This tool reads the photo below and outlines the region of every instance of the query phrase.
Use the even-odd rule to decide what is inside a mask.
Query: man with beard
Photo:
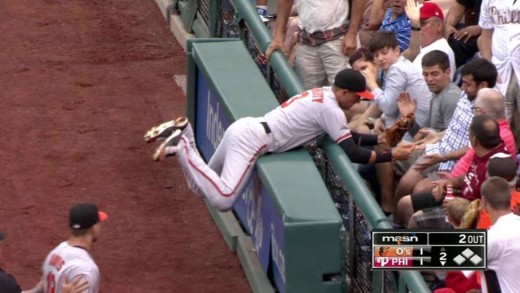
[[[96,205],[88,203],[81,203],[72,207],[69,214],[69,223],[71,231],[71,235],[68,240],[61,243],[48,254],[43,264],[43,276],[41,281],[31,292],[50,292],[63,293],[60,289],[66,280],[74,281],[79,280],[88,282],[88,288],[83,292],[94,293],[99,292],[100,275],[99,270],[90,253],[94,244],[97,240],[99,236],[101,227],[100,223],[108,218],[107,214],[98,210]]]

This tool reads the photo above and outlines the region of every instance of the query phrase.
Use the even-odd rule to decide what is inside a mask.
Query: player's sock
[[[193,151],[197,152],[197,154],[199,153],[197,147],[194,135],[192,125],[191,127],[191,123],[188,123],[182,131],[182,134],[188,139],[190,146],[191,147]]]

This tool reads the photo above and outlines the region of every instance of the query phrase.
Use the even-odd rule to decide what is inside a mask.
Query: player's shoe
[[[157,148],[152,158],[156,161],[161,161],[165,159],[166,157],[170,156],[174,156],[177,151],[178,147],[177,146],[181,138],[182,132],[179,128],[173,131],[173,132],[169,137],[165,139],[163,143]]]
[[[258,7],[256,7],[257,13],[258,14],[260,19],[263,23],[267,25],[269,22],[269,17],[268,12],[266,8]]]
[[[145,133],[144,138],[145,142],[150,143],[159,140],[168,138],[172,133],[174,131],[178,129],[180,130],[184,130],[188,124],[188,120],[185,116],[180,116],[174,120],[168,121],[161,124],[153,127]]]

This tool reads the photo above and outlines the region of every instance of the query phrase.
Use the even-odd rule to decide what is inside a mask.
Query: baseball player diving
[[[143,138],[148,142],[164,139],[163,143],[155,151],[154,160],[161,161],[170,156],[176,156],[182,167],[190,188],[201,197],[205,197],[212,206],[221,211],[227,211],[232,207],[252,172],[255,162],[259,156],[269,152],[278,153],[293,149],[325,133],[329,135],[345,152],[352,162],[361,164],[386,162],[407,159],[414,148],[414,144],[402,144],[390,150],[384,151],[375,151],[361,146],[378,145],[378,135],[357,133],[349,130],[344,112],[362,100],[373,100],[373,95],[367,90],[365,78],[360,72],[350,69],[344,69],[337,74],[333,86],[313,89],[296,95],[262,117],[245,117],[237,120],[229,126],[215,152],[208,164],[201,158],[197,150],[191,125],[185,117],[163,123],[150,129]]]

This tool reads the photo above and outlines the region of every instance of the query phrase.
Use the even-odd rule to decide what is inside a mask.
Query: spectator
[[[512,156],[498,156],[496,155],[489,160],[487,173],[488,171],[488,177],[497,176],[503,178],[507,181],[510,188],[511,196],[511,211],[516,207],[514,206],[520,205],[520,192],[516,191],[516,185],[518,178],[516,171],[516,164]],[[485,210],[481,210],[480,217],[477,226],[478,229],[488,229],[491,225],[491,220],[489,216]]]
[[[440,288],[432,292],[435,293],[466,293],[471,292],[468,290],[476,289],[480,289],[480,285],[477,280],[477,275],[473,274],[468,277],[465,276],[462,271],[447,271],[445,277],[444,284],[444,288]],[[456,197],[446,204],[446,208],[449,224],[453,226],[455,229],[459,229],[466,211],[470,206],[470,202],[466,199],[460,197]]]
[[[371,22],[371,18],[374,0],[365,0],[365,6],[363,15],[361,28],[358,34],[359,42],[359,47],[368,47],[369,42],[373,35],[379,28],[382,20],[384,16],[384,12],[390,7],[392,0],[384,0],[383,9],[376,11],[377,13],[378,22],[375,27]]]
[[[520,216],[516,215],[511,212],[510,205],[511,197],[509,184],[505,179],[498,177],[489,177],[482,185],[481,191],[482,195],[481,206],[488,213],[492,223],[491,227],[487,233],[487,270],[480,273],[483,277],[481,283],[483,292],[512,292],[510,293],[520,292],[520,279],[518,276],[518,269],[520,266],[518,255],[520,254]]]
[[[452,3],[446,17],[444,27],[444,38],[447,40],[455,55],[456,66],[458,68],[468,62],[478,51],[477,40],[483,30],[478,24],[482,0],[457,0]],[[464,23],[460,22],[464,16]]]
[[[296,47],[296,54],[295,69],[306,89],[310,89],[333,84],[335,75],[348,65],[348,56],[354,52],[357,46],[356,40],[363,13],[364,4],[362,0],[337,0],[329,0],[316,2],[311,0],[299,0],[296,4],[299,17],[298,43]],[[279,49],[285,52],[284,40],[286,26],[289,18],[293,0],[278,0],[278,12],[274,37],[266,52],[268,60],[274,50]]]
[[[436,131],[442,131],[447,128],[451,120],[461,94],[461,90],[450,79],[451,70],[449,66],[449,58],[447,54],[438,50],[427,52],[422,61],[422,72],[429,89],[433,95],[430,104],[430,108],[427,120],[422,127],[432,129]],[[416,106],[413,102],[408,93],[400,96],[398,103],[401,114],[405,116],[415,111]],[[413,125],[409,132],[413,137],[417,134],[421,127],[416,121],[415,120]]]
[[[497,122],[488,115],[476,115],[472,120],[470,127],[470,142],[475,151],[471,166],[468,173],[460,177],[448,179],[442,179],[434,182],[434,187],[431,192],[417,193],[406,196],[399,200],[397,208],[397,212],[394,216],[394,221],[397,226],[402,226],[408,224],[408,228],[415,228],[419,225],[424,228],[445,228],[449,227],[445,220],[445,216],[444,212],[440,213],[436,211],[430,214],[418,211],[430,208],[438,207],[442,206],[445,193],[445,188],[447,184],[452,184],[453,188],[461,190],[460,194],[455,194],[471,201],[480,198],[480,187],[486,176],[487,163],[490,157],[498,153],[507,153],[499,135],[499,127]],[[414,218],[410,218],[415,212]]]
[[[482,89],[486,90],[485,99],[477,99],[473,108],[472,108],[475,115],[482,114],[487,114],[493,117],[499,123],[500,129],[500,135],[506,146],[507,151],[511,154],[512,157],[516,157],[517,151],[517,147],[508,122],[505,117],[505,104],[503,95],[498,91],[490,89]],[[450,177],[457,177],[467,172],[474,152],[473,148],[469,148],[467,152],[457,162],[450,174]]]
[[[474,114],[488,114],[499,123],[500,133],[501,138],[505,144],[507,150],[511,155],[516,155],[516,145],[507,120],[504,117],[504,111],[505,105],[503,96],[496,90],[486,88],[479,91],[479,97],[476,99],[475,104],[472,108]],[[463,148],[451,152],[444,156],[430,156],[429,158],[435,162],[440,162],[448,158],[454,159],[459,158],[456,164],[448,176],[454,178],[462,175],[468,172],[474,152],[472,148],[463,147]],[[431,178],[427,177],[419,182],[416,186],[416,190],[430,189],[434,186],[431,185]],[[421,170],[422,167],[419,163],[417,169]]]
[[[378,132],[383,132],[385,128],[391,127],[401,116],[398,107],[397,102],[399,94],[403,92],[408,92],[412,98],[417,101],[417,107],[415,118],[418,124],[422,125],[426,122],[429,110],[431,94],[422,75],[413,67],[410,61],[401,56],[398,43],[394,32],[388,31],[378,31],[370,42],[370,49],[384,74],[382,89],[377,81],[377,76],[373,70],[364,70],[363,72],[367,79],[367,85],[374,95],[374,102],[365,113],[360,117],[361,121],[365,121],[371,113],[377,112],[373,108],[378,108],[383,114],[380,118],[376,120],[375,129]],[[383,211],[387,213],[392,213],[394,204],[393,200],[394,192],[394,188],[393,181],[387,178],[393,173],[392,164],[389,163],[385,164],[378,164],[376,167],[378,180],[380,184],[381,194],[381,203]],[[411,136],[407,138],[411,141]]]
[[[431,181],[424,187],[416,186],[419,181],[427,177],[434,179],[438,178],[437,171],[450,172],[456,163],[452,160],[460,158],[464,153],[464,149],[460,152],[454,152],[468,146],[469,142],[469,126],[474,113],[472,109],[478,91],[483,88],[493,88],[496,82],[497,74],[495,66],[487,60],[481,59],[477,59],[467,64],[462,71],[462,88],[465,94],[459,100],[452,119],[447,129],[443,132],[437,132],[430,130],[420,132],[423,137],[419,140],[415,142],[417,146],[424,148],[424,154],[406,172],[399,182],[396,194],[397,200],[404,195],[414,192],[416,193],[431,190]]]
[[[294,69],[302,82],[305,89],[316,88],[333,84],[335,75],[341,70],[348,67],[348,57],[357,49],[357,35],[361,24],[364,5],[364,0],[324,0],[320,1],[308,0],[297,0],[296,5],[299,17],[299,30],[297,34],[297,43],[295,47],[294,62]],[[275,49],[287,50],[284,45],[285,31],[294,0],[279,0],[276,27],[273,40],[267,49],[266,56],[268,60]],[[359,103],[347,111],[349,117],[366,111],[367,103]]]
[[[422,70],[422,59],[425,54],[434,50],[439,50],[444,52],[448,55],[450,63],[450,77],[452,80],[456,70],[454,54],[446,39],[444,39],[442,33],[444,16],[442,11],[436,3],[432,2],[424,2],[420,8],[419,8],[414,0],[407,0],[406,13],[410,21],[412,28],[410,47],[402,55],[413,62],[413,64],[420,73]]]
[[[391,126],[400,118],[401,114],[398,108],[397,101],[400,93],[404,92],[408,92],[413,99],[417,101],[416,120],[419,125],[425,124],[428,116],[431,97],[431,92],[429,91],[425,81],[420,72],[414,69],[410,61],[401,56],[398,43],[394,32],[388,31],[379,31],[374,36],[370,43],[370,49],[384,74],[384,79],[381,87],[377,81],[377,76],[373,70],[364,70],[363,72],[367,80],[367,87],[371,90],[374,95],[374,103],[383,113],[382,120],[385,127],[387,128]]]
[[[446,209],[447,219],[451,226],[455,227],[453,228],[458,228],[461,224],[462,219],[465,213],[467,208],[470,204],[470,201],[464,198],[460,197],[455,197],[446,204]]]
[[[384,8],[385,2],[384,0],[375,0],[371,11],[369,29],[378,29],[384,31],[392,31],[394,32],[399,43],[399,47],[402,53],[410,46],[411,29],[410,22],[405,12],[406,0],[391,0],[391,4],[390,8],[386,9],[386,13]]]
[[[377,75],[377,81],[376,81],[378,85],[382,84],[382,72],[375,63],[374,56],[369,48],[361,47],[356,50],[349,58],[349,63],[352,69],[359,71],[367,70],[372,72],[372,74]],[[352,116],[346,113],[347,117],[347,121],[349,121],[349,125],[348,125],[351,130],[360,132],[364,133],[368,133],[370,130],[368,126],[369,124],[373,128],[373,121],[368,119],[374,117],[378,117],[383,113],[376,107],[371,107],[363,114],[359,114]],[[373,111],[373,113],[367,112],[369,111]]]
[[[479,49],[481,53],[482,57],[496,64],[498,72],[498,77],[497,89],[506,97],[506,116],[511,124],[511,129],[515,137],[517,145],[520,145],[520,92],[518,74],[520,74],[520,31],[517,18],[520,13],[520,8],[515,1],[483,0],[482,2],[479,23],[483,30],[478,41]]]

